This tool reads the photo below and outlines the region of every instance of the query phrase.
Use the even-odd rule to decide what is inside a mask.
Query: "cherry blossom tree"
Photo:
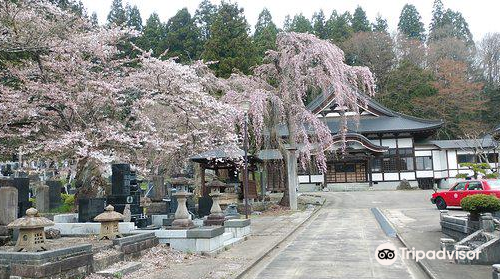
[[[264,64],[254,69],[254,76],[233,75],[229,78],[227,90],[224,100],[230,103],[237,104],[245,100],[250,100],[252,104],[249,114],[253,128],[253,135],[256,151],[262,148],[264,143],[265,148],[278,148],[286,158],[285,145],[298,148],[300,161],[303,168],[314,157],[319,171],[326,172],[326,158],[325,153],[332,149],[333,142],[331,132],[325,123],[320,120],[317,116],[307,109],[304,101],[308,94],[333,94],[333,101],[341,111],[353,111],[359,113],[359,105],[365,103],[363,92],[373,96],[375,89],[375,82],[372,74],[367,67],[348,66],[344,61],[344,54],[342,50],[330,42],[319,39],[312,34],[292,33],[280,33],[277,38],[276,50],[269,50],[266,55]],[[347,119],[342,117],[340,132],[345,146],[345,134],[347,130]],[[296,176],[296,171],[288,169],[289,184],[293,183],[290,178]],[[288,187],[281,203],[288,206]]]
[[[253,76],[246,76],[238,74],[232,75],[228,81],[227,91],[224,100],[230,103],[237,104],[245,99],[250,100],[252,104],[249,114],[253,128],[253,134],[256,144],[256,149],[260,149],[265,141],[272,142],[278,146],[286,144],[301,146],[300,151],[301,163],[305,163],[314,155],[320,170],[326,171],[326,163],[325,152],[332,146],[332,138],[330,130],[319,118],[306,108],[304,101],[307,95],[316,92],[320,94],[327,94],[332,93],[334,102],[343,111],[350,111],[359,112],[359,104],[364,103],[362,92],[373,95],[375,91],[375,84],[373,76],[367,67],[350,66],[344,63],[344,54],[342,50],[328,41],[319,39],[312,34],[292,33],[279,33],[277,40],[277,49],[268,51],[263,65],[255,68]],[[346,127],[346,122],[344,118],[342,129]],[[286,129],[286,139],[281,136]]]
[[[1,59],[7,77],[0,85],[0,139],[9,142],[17,142],[29,158],[48,157],[55,159],[74,159],[78,161],[76,171],[77,185],[83,185],[81,195],[95,196],[104,194],[107,183],[101,176],[111,162],[123,161],[135,164],[143,172],[177,171],[193,153],[220,145],[230,145],[237,141],[232,125],[235,109],[218,101],[209,94],[219,82],[208,70],[206,65],[199,63],[189,66],[180,65],[171,59],[163,61],[152,57],[150,53],[143,51],[137,60],[128,60],[120,51],[119,46],[127,37],[135,35],[133,31],[116,28],[93,27],[87,20],[67,13],[45,2],[20,1],[14,2],[7,1],[2,8],[0,18],[8,22],[1,42],[4,52],[15,53],[15,59]],[[58,35],[47,30],[57,26],[65,26]],[[2,143],[2,154],[12,147]],[[40,36],[38,41],[31,41],[29,36]],[[17,29],[23,25],[23,32]]]

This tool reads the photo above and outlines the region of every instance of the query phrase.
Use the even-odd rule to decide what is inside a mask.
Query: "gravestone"
[[[19,209],[18,212],[18,216],[19,218],[23,216],[27,209],[32,208],[32,204],[29,200],[30,195],[29,191],[30,191],[29,187],[30,181],[29,183],[29,178],[25,177],[15,177],[17,178],[13,178],[13,183],[14,187],[18,190],[18,205]]]
[[[89,198],[87,199],[79,199],[78,202],[78,222],[93,222],[94,218],[98,215],[104,212],[104,208],[106,207],[106,198]]]
[[[41,185],[37,187],[36,192],[36,209],[40,212],[48,212],[50,209],[49,204],[50,206],[49,191],[49,186],[43,185]]]
[[[131,171],[129,164],[112,164],[112,194],[107,197],[107,204],[114,206],[116,212],[123,212],[126,205],[130,206],[131,217],[132,221],[138,225],[137,219],[138,221],[143,213],[143,209],[140,205],[140,191],[135,172]]]
[[[211,197],[199,197],[198,204],[198,214],[200,218],[202,218],[209,215],[211,207],[212,207],[213,201]]]
[[[130,165],[128,164],[113,164],[112,167],[112,195],[126,195],[124,196],[130,195]]]
[[[154,185],[150,195],[149,196],[153,202],[162,201],[164,197],[165,198],[167,193],[166,188],[164,182],[164,177],[162,176],[157,175],[152,177],[153,185]]]
[[[0,225],[7,225],[18,218],[18,190],[14,187],[0,187]]]
[[[59,207],[61,204],[61,194],[62,184],[60,181],[56,180],[50,180],[46,181],[46,183],[49,188],[49,208],[52,209]]]

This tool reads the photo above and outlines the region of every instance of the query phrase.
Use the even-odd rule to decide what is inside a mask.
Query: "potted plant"
[[[481,213],[493,213],[500,210],[500,200],[496,196],[492,195],[478,194],[474,194],[476,195],[471,195],[466,197],[462,199],[461,204],[462,209],[469,212],[469,221],[479,221],[479,217]]]

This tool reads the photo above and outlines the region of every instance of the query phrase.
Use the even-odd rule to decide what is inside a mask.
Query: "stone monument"
[[[58,180],[50,180],[46,181],[46,184],[49,188],[49,205],[50,209],[53,209],[58,207],[61,206],[61,195],[62,183]]]
[[[188,192],[188,185],[192,185],[192,180],[184,177],[172,178],[172,185],[176,188],[176,192],[172,196],[176,197],[177,201],[177,208],[175,214],[175,219],[172,223],[171,229],[186,229],[193,228],[194,224],[190,218],[188,210],[186,204],[187,198],[193,194]]]
[[[164,181],[164,177],[159,175],[156,175],[152,177],[153,187],[152,191],[152,195],[149,196],[153,202],[162,202],[165,197],[167,196],[167,192],[166,187]]]
[[[219,198],[221,194],[220,189],[226,187],[226,184],[218,180],[214,180],[208,185],[211,190],[210,196],[211,196],[213,201],[212,206],[210,212],[210,214],[204,222],[204,225],[207,226],[216,225],[221,226],[223,225],[225,220],[225,216],[219,204]]]
[[[49,195],[49,186],[43,185],[41,185],[36,188],[36,209],[40,212],[48,212],[50,208],[49,207],[50,202]]]
[[[7,225],[12,222],[18,218],[18,190],[13,187],[0,187],[0,225]]]
[[[123,215],[119,213],[114,211],[114,207],[112,205],[108,205],[105,209],[105,211],[94,218],[94,221],[101,223],[99,239],[101,240],[105,239],[112,240],[117,238],[121,238],[122,236],[119,231],[119,221],[123,221],[124,217]]]
[[[43,227],[55,225],[54,223],[48,219],[44,217],[39,217],[38,212],[35,208],[31,208],[26,211],[26,216],[15,220],[8,225],[9,228],[15,229],[19,229],[19,234],[16,245],[16,249],[19,253],[21,251],[30,252],[34,252],[43,251],[47,250],[45,232]]]

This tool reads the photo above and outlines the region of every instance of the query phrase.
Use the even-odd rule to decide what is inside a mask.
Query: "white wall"
[[[413,139],[411,138],[398,138],[397,140],[399,149],[400,148],[409,148],[413,147]]]

